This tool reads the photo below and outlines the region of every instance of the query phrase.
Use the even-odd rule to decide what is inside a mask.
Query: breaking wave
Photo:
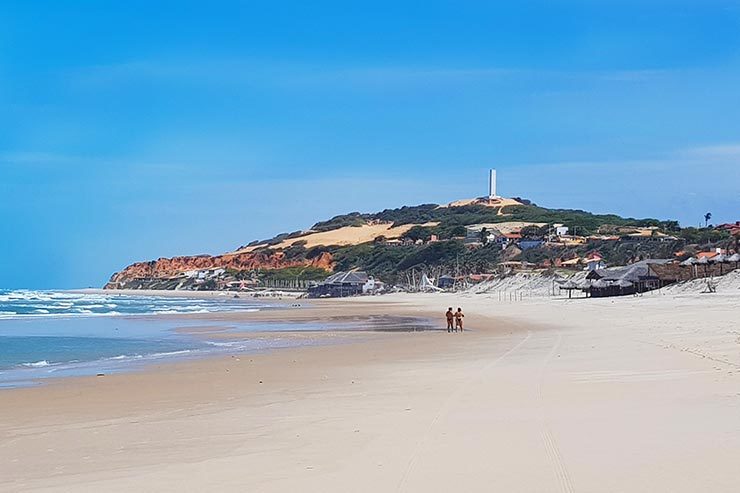
[[[205,298],[162,296],[144,296],[113,293],[80,293],[53,291],[13,290],[15,291],[0,290],[0,319],[35,317],[81,317],[139,315],[164,315],[197,314],[230,311],[257,311],[261,307],[253,301],[221,297]]]
[[[32,368],[41,368],[45,367],[50,366],[49,362],[45,360],[40,361],[28,363],[22,363],[20,366]]]

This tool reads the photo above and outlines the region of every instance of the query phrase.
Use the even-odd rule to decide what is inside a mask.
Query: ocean
[[[374,318],[322,323],[310,322],[249,322],[227,323],[182,317],[176,315],[296,309],[296,303],[290,301],[283,304],[251,298],[235,299],[231,296],[187,297],[135,295],[114,293],[94,294],[53,291],[0,290],[0,388],[36,385],[48,378],[106,374],[139,369],[148,364],[179,359],[325,343],[321,337],[287,337],[284,332],[315,332],[353,330],[425,330],[429,328],[424,321],[408,318]],[[261,332],[263,336],[230,340],[221,338],[208,339],[208,331],[200,330],[209,326],[220,331]],[[198,328],[198,337],[187,332],[188,327]]]
[[[45,378],[111,373],[135,369],[149,363],[177,358],[204,356],[221,351],[256,350],[279,346],[281,340],[240,341],[236,343],[211,341],[178,332],[172,329],[187,327],[190,322],[173,320],[169,315],[281,309],[282,305],[261,303],[251,299],[234,299],[226,296],[202,298],[163,296],[134,296],[115,293],[95,294],[50,291],[0,290],[0,388],[31,385]]]

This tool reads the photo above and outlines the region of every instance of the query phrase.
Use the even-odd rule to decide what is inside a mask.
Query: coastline
[[[1,391],[2,410],[0,461],[6,465],[0,487],[12,491],[57,491],[201,490],[208,488],[230,491],[490,491],[492,487],[504,491],[734,491],[739,485],[733,458],[740,452],[740,394],[736,393],[740,367],[734,324],[740,297],[664,296],[623,299],[498,303],[484,296],[397,295],[320,302],[290,313],[291,319],[321,319],[375,314],[440,318],[447,305],[464,306],[470,331],[458,335],[442,331],[364,334],[351,344],[305,347],[248,355],[154,365],[143,372],[59,381],[41,388]],[[240,314],[218,313],[218,322],[238,321]],[[258,314],[267,322],[280,316],[267,310]],[[188,315],[197,321],[206,315]]]
[[[237,294],[240,298],[247,299],[258,298],[263,302],[279,301],[275,298],[298,299],[304,292],[298,291],[276,290],[250,291],[210,290],[197,291],[183,290],[119,289],[84,288],[66,290],[66,292],[84,294],[109,295],[150,296],[164,296],[194,298],[211,298],[232,297]],[[275,296],[265,296],[264,293],[271,293]]]
[[[249,298],[211,302],[216,294],[205,297],[189,294],[176,301],[165,292],[123,293],[121,299],[99,291],[86,292],[84,298],[67,296],[65,291],[23,294],[12,299],[9,308],[21,314],[0,321],[0,333],[7,352],[0,355],[0,390],[48,384],[58,379],[90,375],[100,377],[131,371],[146,371],[148,366],[176,361],[255,353],[306,345],[340,344],[355,341],[372,332],[430,330],[429,321],[415,317],[374,315],[377,310],[356,310],[354,315],[315,316],[316,306],[278,300],[272,302]],[[45,314],[27,314],[28,304]],[[318,300],[322,312],[331,311],[324,300]],[[130,294],[140,294],[137,300]]]

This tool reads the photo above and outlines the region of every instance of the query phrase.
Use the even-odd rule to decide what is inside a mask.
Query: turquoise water
[[[278,305],[261,303],[257,301],[220,297],[199,299],[178,297],[133,296],[117,294],[85,294],[45,291],[15,291],[1,290],[0,295],[0,387],[13,387],[27,384],[43,378],[118,372],[136,368],[148,363],[175,358],[196,357],[224,351],[256,350],[279,346],[286,343],[278,338],[274,340],[243,341],[239,344],[202,340],[172,330],[189,324],[162,315],[251,311],[283,308]]]
[[[298,309],[291,303],[284,305],[223,296],[202,299],[160,296],[135,296],[116,294],[81,294],[45,291],[0,291],[0,388],[33,385],[46,378],[104,374],[135,370],[149,364],[176,359],[327,343],[326,338],[305,336],[299,338],[288,336],[285,332],[306,332],[384,330],[429,330],[429,323],[413,318],[391,317],[370,317],[334,319],[323,322],[231,322],[227,325],[201,316],[197,319],[175,316],[197,313],[218,313],[239,311],[284,310]],[[177,329],[212,327],[220,331],[261,332],[259,337],[230,340],[218,339],[208,340],[208,331],[199,331],[206,336],[195,337]],[[338,342],[341,338],[333,337],[332,342]]]

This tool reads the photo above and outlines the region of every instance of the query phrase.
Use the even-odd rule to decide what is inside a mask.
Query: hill
[[[361,269],[389,283],[403,282],[410,271],[421,270],[437,275],[443,273],[473,274],[494,271],[502,260],[514,260],[545,265],[597,251],[609,263],[615,265],[639,258],[671,257],[683,251],[691,253],[694,244],[717,244],[730,241],[728,233],[712,229],[680,228],[677,221],[627,218],[612,214],[594,214],[581,210],[543,208],[523,199],[476,199],[457,201],[447,205],[427,204],[390,209],[374,213],[348,213],[317,223],[307,230],[282,234],[270,239],[254,241],[222,255],[183,256],[136,263],[113,275],[105,288],[112,289],[220,289],[265,286],[304,286],[308,281],[320,279],[335,270]],[[555,235],[555,226],[567,228],[568,234]]]

